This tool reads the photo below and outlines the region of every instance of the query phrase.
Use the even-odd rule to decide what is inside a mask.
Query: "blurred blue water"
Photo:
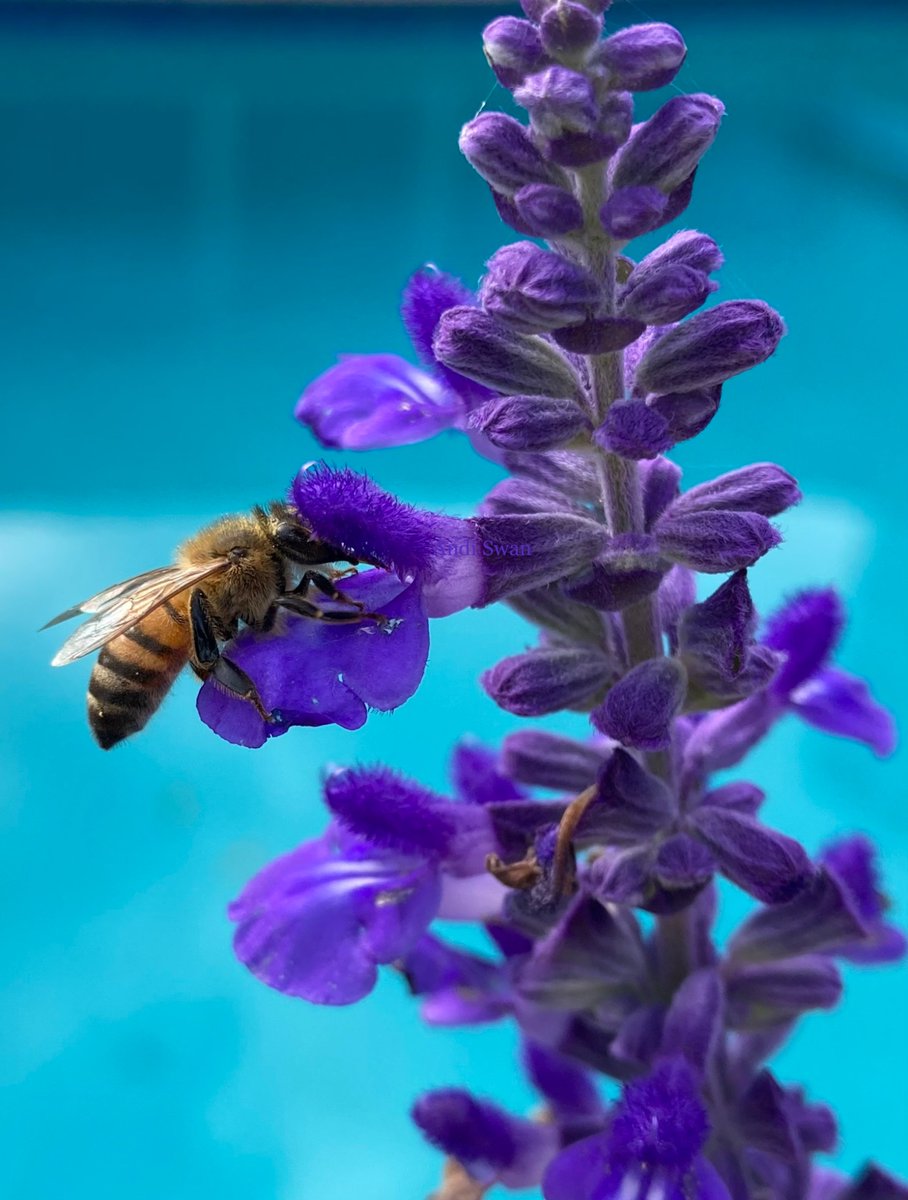
[[[0,1194],[19,1200],[182,1200],[197,1196],[399,1200],[428,1192],[438,1164],[406,1123],[406,1107],[424,1087],[463,1081],[518,1108],[531,1102],[515,1074],[511,1035],[499,1028],[456,1035],[423,1030],[394,979],[355,1010],[318,1011],[265,990],[232,962],[224,905],[259,864],[321,827],[315,780],[324,762],[382,758],[442,787],[452,723],[494,741],[514,725],[479,692],[476,674],[527,637],[507,612],[468,613],[436,624],[424,689],[394,716],[373,718],[361,732],[297,731],[255,754],[221,744],[194,720],[192,684],[184,680],[147,733],[108,757],[92,746],[82,715],[87,667],[49,671],[54,636],[31,633],[45,617],[108,582],[166,560],[175,541],[215,514],[277,494],[300,463],[319,451],[288,415],[298,389],[341,351],[407,350],[394,307],[407,272],[427,258],[474,281],[502,234],[482,188],[456,155],[456,129],[493,95],[477,43],[478,13],[78,13],[0,10],[0,124],[5,412],[1,597],[6,668],[1,682],[4,964]],[[841,655],[908,724],[903,678],[906,482],[897,457],[908,423],[896,395],[905,368],[901,282],[906,266],[906,15],[891,8],[753,11],[617,7],[621,23],[666,15],[682,24],[692,52],[680,86],[715,91],[728,103],[727,127],[702,169],[689,220],[719,238],[727,257],[722,296],[765,296],[786,315],[792,334],[771,364],[730,386],[720,420],[678,456],[692,482],[747,460],[775,458],[797,474],[810,500],[783,521],[787,543],[754,572],[758,600],[767,606],[800,583],[836,582],[854,613]],[[842,1113],[842,1163],[851,1167],[872,1153],[906,1173],[906,971],[850,972],[845,1006],[808,1023],[778,1065]],[[904,755],[888,763],[793,724],[783,726],[747,769],[770,792],[769,818],[815,847],[837,832],[862,827],[881,841],[892,901],[908,913],[908,847]],[[496,475],[456,437],[356,460],[408,500],[466,510]]]

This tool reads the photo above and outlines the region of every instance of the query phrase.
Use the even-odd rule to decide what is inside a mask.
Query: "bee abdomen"
[[[157,610],[139,624],[113,640],[102,649],[90,679],[88,691],[88,717],[93,734],[102,749],[108,749],[143,728],[160,705],[188,658],[189,645],[188,628],[164,611]]]

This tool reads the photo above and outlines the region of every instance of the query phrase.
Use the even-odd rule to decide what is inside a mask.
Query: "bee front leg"
[[[384,614],[363,611],[357,604],[357,612],[336,612],[323,610],[310,601],[299,595],[289,593],[275,600],[275,606],[310,619],[332,623],[358,623],[369,619],[381,626],[388,626],[389,620]]]
[[[213,677],[218,684],[228,692],[252,704],[263,720],[270,723],[275,718],[264,706],[253,681],[244,671],[221,653],[207,598],[201,589],[197,588],[190,595],[190,627],[192,643],[193,668],[200,678]]]
[[[319,571],[307,570],[303,575],[298,585],[287,595],[305,597],[312,585],[330,599],[339,603],[345,603],[356,608],[361,612],[365,609],[365,604],[347,595],[336,587],[336,581],[344,576],[349,572],[342,572],[331,577]],[[351,568],[355,574],[355,568]]]

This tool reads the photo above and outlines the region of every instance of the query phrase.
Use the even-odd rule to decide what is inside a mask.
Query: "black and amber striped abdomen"
[[[142,729],[160,705],[178,675],[189,659],[190,633],[186,606],[181,596],[155,610],[127,632],[115,638],[102,649],[91,675],[88,690],[88,716],[91,729],[99,745],[105,750]]]

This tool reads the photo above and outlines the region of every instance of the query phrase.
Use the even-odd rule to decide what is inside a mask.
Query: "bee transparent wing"
[[[40,631],[51,627],[84,613],[90,614],[101,613],[117,601],[133,592],[147,581],[163,580],[169,574],[174,577],[184,569],[178,566],[169,566],[150,570],[108,587],[95,595],[57,615],[42,626]]]
[[[53,620],[49,626],[82,612],[93,614],[66,641],[52,660],[54,666],[66,665],[98,649],[135,625],[151,612],[179,593],[226,569],[228,564],[224,559],[194,567],[167,566],[150,571],[106,589]]]

